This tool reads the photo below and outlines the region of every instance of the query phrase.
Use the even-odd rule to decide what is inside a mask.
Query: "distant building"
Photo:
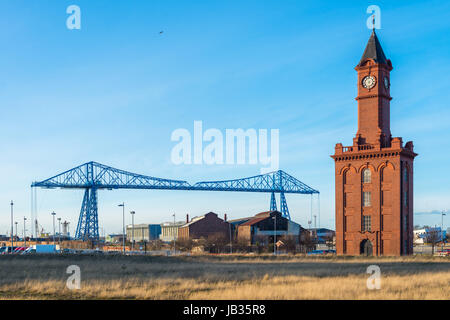
[[[228,222],[230,223],[232,236],[233,239],[237,239],[238,235],[238,227],[244,223],[252,219],[254,217],[245,217],[247,218],[242,218],[230,220]]]
[[[209,212],[207,214],[193,218],[190,222],[187,216],[187,223],[180,227],[178,231],[178,237],[181,239],[193,239],[208,238],[214,236],[221,237],[229,239],[231,231],[230,224],[224,220],[218,217],[217,213]]]
[[[413,231],[414,237],[414,244],[419,245],[431,242],[431,238],[432,234],[435,238],[435,241],[441,241],[436,239],[445,239],[447,234],[445,230],[442,231],[440,227],[435,227],[433,228],[428,228],[418,229]]]
[[[122,234],[109,234],[111,235],[107,235],[105,239],[105,242],[110,243],[122,243],[123,241],[124,235]]]
[[[185,224],[184,223],[183,221],[175,222],[175,224],[172,222],[166,222],[161,224],[161,230],[160,239],[165,242],[168,242],[173,241],[178,239],[178,228]]]
[[[328,241],[332,241],[336,234],[334,230],[329,229],[325,228],[311,228],[313,229],[308,229],[312,237],[316,237],[318,243],[325,243]]]
[[[281,212],[275,211],[270,211],[266,212],[263,212],[256,215],[247,221],[240,224],[237,228],[237,235],[239,240],[247,242],[249,245],[257,243],[266,244],[273,242],[276,234],[277,240],[282,240],[283,238],[292,237],[298,244],[302,228],[300,225],[282,216]]]
[[[150,241],[159,239],[161,233],[161,229],[162,229],[160,224],[135,224],[133,233],[133,225],[128,225],[126,229],[127,241],[133,242],[131,241],[139,242]],[[134,238],[132,237],[134,233]]]

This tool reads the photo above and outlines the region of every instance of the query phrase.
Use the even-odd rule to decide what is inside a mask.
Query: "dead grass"
[[[0,299],[201,299],[374,299],[450,299],[450,258],[419,257],[390,258],[328,257],[317,257],[227,256],[167,257],[78,256],[15,256],[0,258]],[[70,265],[78,265],[81,269],[81,290],[66,289],[66,268]],[[369,276],[366,272],[367,267],[373,263],[381,267],[381,290],[367,290],[366,281]]]

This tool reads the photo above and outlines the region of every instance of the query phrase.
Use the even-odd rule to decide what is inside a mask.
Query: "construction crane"
[[[274,193],[280,193],[280,211],[285,218],[291,219],[285,196],[286,193],[301,194],[319,194],[319,192],[281,170],[261,175],[240,179],[221,181],[211,181],[199,182],[192,185],[186,181],[158,178],[129,172],[111,167],[95,162],[88,162],[40,182],[34,182],[31,187],[47,188],[80,189],[85,190],[76,231],[75,238],[83,240],[99,240],[98,215],[98,190],[131,189],[183,190],[190,191],[222,191],[271,193],[270,210],[278,210]]]

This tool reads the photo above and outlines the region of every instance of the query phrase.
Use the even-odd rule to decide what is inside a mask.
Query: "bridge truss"
[[[214,191],[253,192],[271,193],[270,210],[277,210],[275,194],[280,194],[280,211],[284,217],[291,219],[285,196],[286,193],[303,194],[319,194],[319,192],[281,170],[261,175],[240,179],[221,181],[211,181],[199,182],[192,185],[186,181],[159,178],[137,174],[114,168],[95,162],[89,162],[59,174],[42,182],[34,182],[30,187],[35,188],[46,188],[81,189],[85,190],[75,236],[76,239],[85,240],[99,240],[98,215],[98,202],[97,191],[104,189],[110,190],[119,189],[148,189],[171,190]]]

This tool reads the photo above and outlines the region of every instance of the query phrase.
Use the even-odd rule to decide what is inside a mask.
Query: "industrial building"
[[[124,236],[121,234],[109,234],[111,235],[107,235],[105,239],[105,242],[110,243],[122,243],[123,241]]]
[[[292,237],[298,244],[302,229],[300,225],[282,216],[282,213],[278,211],[266,211],[258,214],[246,221],[239,224],[234,220],[235,225],[237,225],[237,236],[238,240],[246,242],[250,245],[254,244],[257,242],[261,244],[267,244],[273,242],[276,235],[276,240],[282,240],[283,238]],[[241,222],[243,219],[238,221]]]
[[[166,222],[161,224],[161,229],[160,240],[164,241],[165,242],[170,242],[178,239],[178,233],[179,227],[180,227],[186,223],[183,221],[179,221],[177,222]]]
[[[447,234],[446,230],[442,230],[441,227],[433,227],[431,228],[426,228],[418,229],[413,231],[414,237],[414,244],[418,245],[422,245],[426,243],[436,242],[441,239],[446,239],[447,235]]]
[[[156,240],[160,237],[162,228],[160,224],[137,224],[133,225],[128,225],[126,229],[127,241],[132,242],[142,242]]]
[[[329,229],[325,228],[313,228],[307,230],[309,231],[311,236],[316,239],[317,243],[318,243],[322,244],[327,242],[332,241],[336,234],[334,230]]]
[[[181,239],[195,239],[215,237],[220,237],[230,239],[231,233],[231,228],[230,224],[226,220],[226,214],[224,219],[219,218],[217,214],[213,212],[210,212],[204,215],[196,217],[189,221],[189,216],[187,216],[186,223],[178,229],[178,237]]]

